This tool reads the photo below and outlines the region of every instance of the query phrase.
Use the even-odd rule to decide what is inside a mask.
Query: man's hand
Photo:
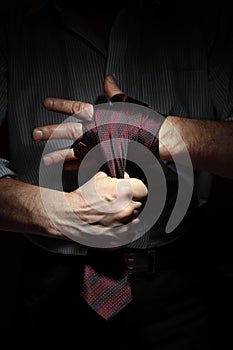
[[[42,187],[40,190],[43,207],[55,230],[57,236],[64,235],[72,240],[84,245],[101,248],[108,248],[119,247],[129,243],[138,238],[138,232],[136,228],[140,221],[138,215],[142,208],[142,205],[148,194],[146,187],[140,180],[130,178],[125,173],[125,179],[112,178],[108,176],[103,172],[99,172],[83,185],[76,190],[70,193],[66,193],[59,191],[52,191]]]
[[[112,227],[119,226],[128,222],[135,218],[138,214],[142,206],[142,202],[146,199],[147,193],[147,188],[140,180],[133,178],[129,178],[127,174],[125,174],[125,179],[118,179],[107,176],[104,172],[100,172],[75,191],[71,193],[67,193],[66,196],[69,204],[77,216],[88,225],[95,225],[99,227]]]
[[[46,141],[50,139],[66,139],[76,141],[81,139],[83,135],[83,128],[82,123],[75,122],[73,123],[57,124],[42,126],[40,126],[33,130],[33,139],[36,141]],[[53,98],[47,98],[44,102],[44,106],[49,110],[54,111],[76,117],[84,122],[91,122],[93,115],[93,105],[84,102]],[[81,160],[80,160],[75,156],[73,148],[60,150],[45,155],[43,159],[45,165],[48,166],[61,162],[65,162],[64,166],[66,170],[78,168]],[[116,84],[112,76],[107,76],[104,81],[104,89],[107,97],[111,99],[115,96],[125,96],[125,95]]]
[[[77,122],[62,124],[55,124],[43,126],[36,127],[33,131],[33,139],[36,141],[46,141],[50,139],[66,139],[75,141],[81,139],[83,135],[82,123]],[[83,121],[87,122],[91,120],[93,116],[93,105],[83,102],[54,98],[47,98],[44,102],[44,106],[49,110],[59,112],[65,114],[74,116]],[[77,162],[66,165],[68,169],[78,168],[79,163],[74,155],[73,149],[65,149],[50,153],[43,158],[45,166],[49,166],[58,163],[65,160],[67,162],[77,160]]]
[[[96,240],[96,245],[101,245],[102,241],[97,239],[101,236],[103,238],[108,229],[121,228],[125,229],[121,240],[117,235],[111,234],[111,243],[116,246],[121,244],[130,239],[127,234],[127,227],[126,223],[130,221],[137,223],[135,217],[141,209],[142,203],[147,198],[147,189],[141,181],[136,179],[129,179],[126,173],[124,179],[114,179],[101,172],[98,173],[86,183],[74,192],[66,193],[36,186],[12,179],[5,178],[0,180],[0,229],[2,230],[40,235],[63,239],[72,239],[78,242],[83,243],[90,244]],[[71,232],[72,237],[68,236]]]

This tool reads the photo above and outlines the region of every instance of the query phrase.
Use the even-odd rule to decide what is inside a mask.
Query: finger
[[[87,121],[91,121],[93,116],[93,106],[90,104],[83,102],[79,101],[69,100],[57,98],[46,98],[44,101],[44,106],[49,110],[67,114],[72,115],[76,115],[80,118]]]
[[[125,223],[131,222],[132,220],[138,216],[140,209],[142,205],[140,202],[136,202],[132,201],[127,208],[125,208],[118,213],[118,218],[120,222]]]
[[[64,164],[64,169],[67,170],[76,170],[80,168],[81,165],[83,169],[84,168],[90,168],[95,166],[96,164],[96,160],[94,159],[89,159],[81,160],[77,159],[75,155],[74,156],[74,151],[71,147],[71,149],[66,149],[52,152],[47,154],[43,157],[43,161],[45,165],[45,166],[49,166],[63,162]]]
[[[130,177],[128,173],[126,171],[124,174],[124,179],[129,179]]]
[[[132,187],[133,194],[133,198],[131,198],[135,201],[140,201],[146,199],[147,195],[148,197],[148,192],[147,188],[141,180],[135,178],[131,178],[126,181],[129,181]]]
[[[83,135],[83,133],[82,124],[77,122],[78,123],[67,123],[42,126],[34,129],[32,135],[34,140],[37,141],[42,141],[50,139],[63,139],[76,140],[80,139]]]
[[[79,160],[74,156],[73,149],[68,149],[70,150],[63,150],[52,152],[48,154],[43,157],[43,161],[46,166],[49,166],[63,162],[64,162],[64,169],[67,170],[78,170],[82,165],[82,168],[90,168],[95,166],[96,164],[96,160],[94,159],[83,160]]]
[[[134,212],[138,212],[141,208],[142,207],[142,203],[137,201],[132,201],[132,203],[131,203],[133,207],[134,211]]]
[[[53,152],[47,154],[43,157],[43,161],[46,166],[50,166],[56,164],[67,161],[71,161],[76,160],[76,157],[74,156],[74,152],[72,148],[70,149],[66,149]]]
[[[122,99],[120,100],[124,101],[124,97],[126,97],[126,94],[120,89],[116,83],[116,82],[113,76],[109,75],[105,77],[104,84],[104,88],[106,95],[109,99],[111,99],[116,95],[122,96]]]
[[[97,180],[97,178],[100,179],[105,179],[110,177],[105,173],[106,172],[101,171],[97,172],[98,173],[94,176]]]

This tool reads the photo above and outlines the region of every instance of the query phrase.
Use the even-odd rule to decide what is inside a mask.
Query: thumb
[[[126,95],[118,86],[113,76],[111,75],[109,75],[105,77],[104,84],[104,90],[106,94],[107,97],[111,100],[115,97],[114,101],[119,101],[119,102],[123,101],[124,102],[127,96]]]

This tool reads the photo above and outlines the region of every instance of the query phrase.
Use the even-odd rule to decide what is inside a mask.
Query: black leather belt
[[[89,250],[88,254],[86,258],[89,263],[93,265],[95,269],[110,275],[119,274],[127,267],[129,274],[144,274],[151,275],[163,269],[171,269],[179,267],[185,268],[186,267],[192,267],[197,268],[199,263],[199,256],[197,251],[180,245],[176,243],[172,243],[163,247],[159,247],[150,249],[136,249],[128,248],[110,251],[101,251]]]

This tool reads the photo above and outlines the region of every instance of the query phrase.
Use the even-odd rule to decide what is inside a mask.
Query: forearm
[[[6,231],[44,235],[59,238],[60,234],[52,223],[47,214],[42,202],[39,187],[8,178],[4,178],[0,180],[0,229]],[[48,196],[51,196],[53,191],[48,189]]]
[[[173,159],[172,154],[177,158],[182,160],[182,154],[185,152],[181,142],[176,136],[175,129],[182,139],[187,148],[192,161],[193,167],[213,173],[217,175],[226,177],[233,178],[233,122],[198,120],[169,116],[168,116],[161,128],[159,134],[159,150],[161,159],[165,160],[172,161]]]

